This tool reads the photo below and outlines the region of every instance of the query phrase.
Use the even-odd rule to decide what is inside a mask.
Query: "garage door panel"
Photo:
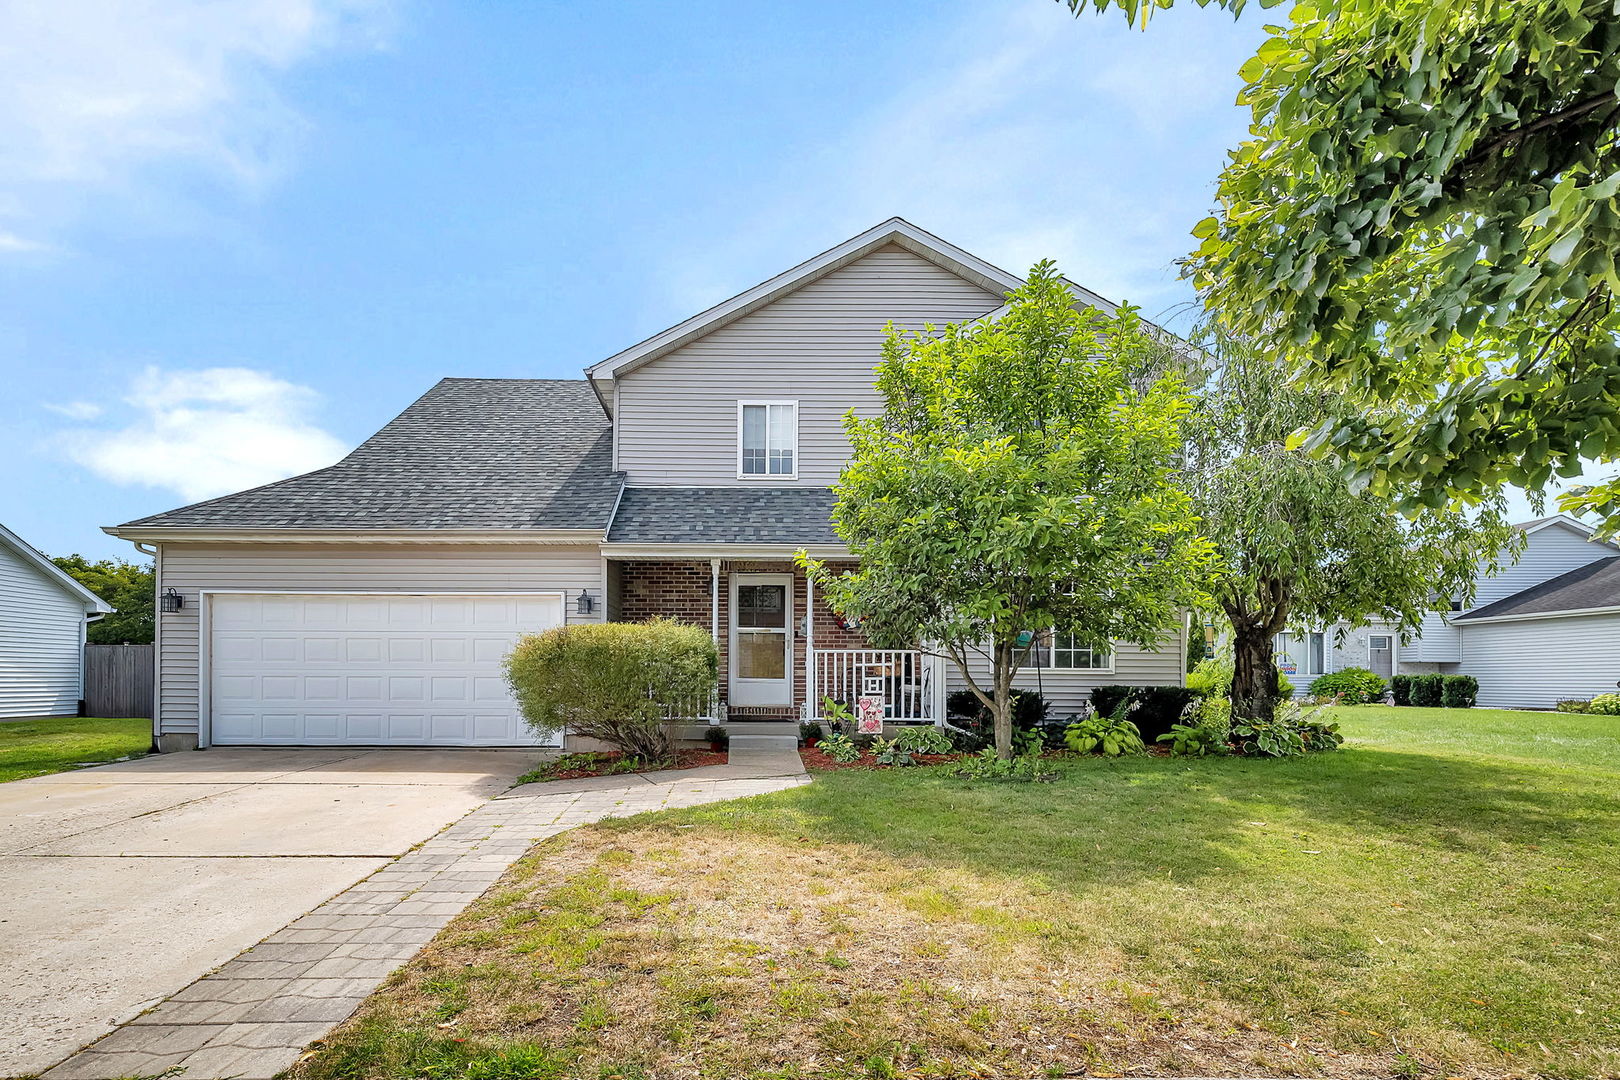
[[[505,683],[502,662],[519,635],[562,624],[561,597],[216,594],[210,598],[212,737],[215,743],[347,744],[533,745],[536,740],[523,724]]]

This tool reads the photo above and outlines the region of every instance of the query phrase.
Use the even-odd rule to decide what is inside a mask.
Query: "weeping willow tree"
[[[1341,413],[1343,405],[1331,392],[1290,382],[1288,365],[1239,338],[1213,335],[1199,403],[1188,427],[1185,489],[1221,557],[1208,592],[1229,625],[1234,663],[1233,716],[1266,720],[1275,714],[1277,678],[1272,639],[1290,626],[1364,625],[1373,620],[1390,621],[1405,641],[1429,611],[1450,611],[1452,601],[1471,603],[1480,562],[1518,549],[1523,537],[1505,521],[1503,500],[1498,493],[1472,508],[1451,504],[1399,512],[1388,496],[1353,491],[1341,463],[1289,447],[1291,435]]]

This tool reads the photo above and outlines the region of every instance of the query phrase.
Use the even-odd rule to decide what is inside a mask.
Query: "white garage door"
[[[507,689],[501,663],[519,635],[562,625],[563,609],[560,595],[216,594],[210,597],[210,709],[214,744],[511,746],[536,744]]]

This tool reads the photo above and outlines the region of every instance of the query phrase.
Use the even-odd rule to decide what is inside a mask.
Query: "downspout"
[[[815,612],[815,598],[813,577],[806,572],[805,677],[806,691],[801,718],[806,721],[813,721],[818,718],[816,703],[814,630]]]
[[[154,575],[153,648],[153,666],[152,735],[151,752],[160,752],[159,734],[161,729],[161,659],[162,653],[161,638],[162,618],[161,606],[157,598],[162,594],[161,552],[158,547],[131,539],[132,546],[140,553],[153,559]],[[201,729],[201,719],[199,715],[199,733]]]

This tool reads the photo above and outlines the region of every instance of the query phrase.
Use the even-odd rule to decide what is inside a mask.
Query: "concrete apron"
[[[0,987],[0,1077],[35,1074],[194,980],[399,856],[497,794],[536,760],[532,751],[215,750],[202,753],[166,755],[0,785]]]
[[[44,1073],[46,1080],[96,1080],[155,1075],[179,1066],[186,1080],[232,1077],[242,1080],[267,1080],[296,1062],[307,1046],[347,1018],[376,987],[499,878],[534,842],[600,819],[713,802],[781,790],[809,782],[795,749],[733,750],[725,766],[524,785],[487,802],[411,852],[391,862],[113,1032]]]

